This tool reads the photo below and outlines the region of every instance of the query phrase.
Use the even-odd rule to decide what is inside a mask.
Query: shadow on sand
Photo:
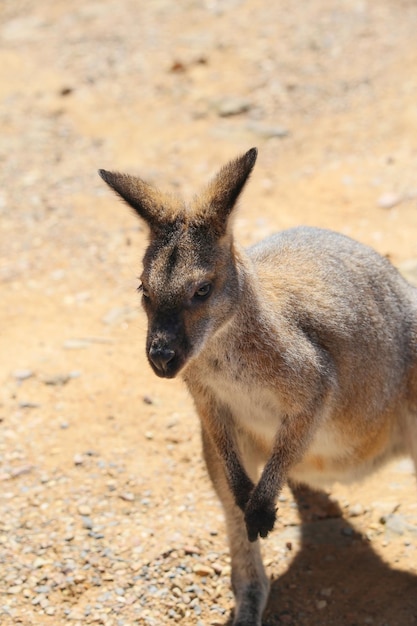
[[[350,523],[342,517],[342,511],[323,492],[315,492],[305,487],[292,489],[301,519],[301,532],[300,547],[288,569],[280,578],[272,581],[270,597],[264,618],[264,626],[280,626],[284,624],[291,626],[356,626],[369,624],[373,626],[417,626],[417,575],[393,569],[374,552],[368,540],[358,533]],[[325,519],[313,520],[312,511],[318,503],[320,509],[327,508],[329,512]],[[232,625],[229,619],[227,626]]]

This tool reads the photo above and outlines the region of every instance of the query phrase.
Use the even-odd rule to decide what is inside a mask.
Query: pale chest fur
[[[283,405],[280,400],[278,391],[248,376],[242,371],[225,370],[217,364],[217,367],[207,368],[205,382],[217,402],[227,407],[233,417],[233,424],[239,441],[239,433],[244,432],[252,439],[259,458],[266,462],[272,450],[273,444],[285,413]],[[361,458],[356,454],[352,440],[332,420],[331,411],[326,415],[321,416],[320,423],[300,462],[291,469],[289,476],[295,481],[309,484],[314,487],[323,487],[336,481],[350,482],[359,478],[373,470],[377,459],[371,458]],[[383,456],[390,451],[379,450]]]
[[[217,368],[207,368],[205,382],[218,403],[227,406],[233,418],[235,427],[246,432],[253,437],[254,441],[260,443],[269,454],[271,450],[283,417],[288,413],[280,399],[278,390],[270,387],[260,378],[256,381],[252,372],[250,376],[240,369],[224,369],[217,364]],[[318,455],[326,459],[337,458],[347,453],[346,444],[341,435],[326,416],[323,416],[322,423],[318,428],[306,454],[311,455]]]
[[[242,375],[238,380],[231,380],[229,376],[222,371],[217,374],[213,373],[206,381],[217,401],[228,407],[237,427],[247,431],[257,439],[262,441],[267,448],[271,447],[280,424],[283,411],[276,393],[267,388],[254,385]]]

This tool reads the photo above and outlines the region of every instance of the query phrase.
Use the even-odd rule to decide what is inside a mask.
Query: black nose
[[[174,359],[175,355],[175,351],[171,349],[167,348],[155,347],[151,347],[149,351],[149,358],[152,363],[159,372],[163,373],[167,371],[167,367],[170,362]]]

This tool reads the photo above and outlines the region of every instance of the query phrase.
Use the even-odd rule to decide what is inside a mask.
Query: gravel
[[[415,4],[337,5],[327,0],[283,7],[278,3],[223,1],[175,3],[159,0],[152,9],[134,0],[105,3],[82,0],[29,3],[25,0],[3,0],[1,25],[1,215],[0,483],[0,624],[7,625],[58,626],[62,624],[117,626],[148,625],[225,626],[233,605],[228,554],[222,512],[202,467],[199,429],[193,407],[180,383],[163,385],[149,373],[143,353],[144,322],[136,297],[136,276],[146,237],[142,226],[105,191],[95,172],[99,166],[130,170],[169,189],[190,192],[225,159],[259,141],[259,168],[235,224],[247,243],[293,222],[338,225],[389,252],[400,233],[395,253],[405,261],[404,272],[417,283],[413,219],[415,204],[415,149],[411,140],[415,105]],[[417,576],[415,485],[411,467],[401,464],[361,487],[335,487],[339,511],[327,497],[301,509],[302,524],[288,488],[280,495],[277,531],[262,545],[274,592],[265,618],[268,625],[382,623],[408,626],[417,614],[408,591]],[[365,589],[377,580],[380,592],[372,607]]]

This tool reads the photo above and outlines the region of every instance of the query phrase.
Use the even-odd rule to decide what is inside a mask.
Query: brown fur
[[[221,169],[202,195],[187,207],[181,201],[162,194],[138,178],[101,171],[102,178],[149,224],[151,239],[143,261],[143,303],[148,317],[147,356],[157,376],[171,378],[181,372],[193,397],[202,425],[204,455],[211,479],[225,509],[232,561],[232,584],[236,598],[235,626],[260,626],[269,588],[260,556],[258,537],[264,537],[273,529],[278,493],[287,479],[319,486],[333,480],[358,479],[396,455],[411,454],[417,468],[417,291],[402,278],[389,262],[371,249],[339,234],[305,227],[282,232],[244,252],[235,246],[229,219],[256,160],[255,148]]]

